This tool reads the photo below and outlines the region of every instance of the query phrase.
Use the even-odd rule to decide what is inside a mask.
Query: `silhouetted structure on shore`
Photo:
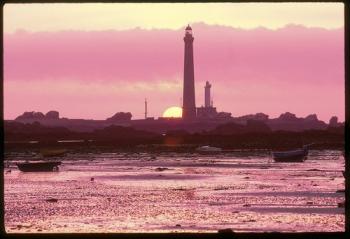
[[[185,35],[184,40],[185,44],[184,53],[184,72],[183,93],[183,97],[182,118],[185,120],[190,120],[196,118],[195,92],[194,75],[193,51],[193,42],[194,38],[192,35],[192,28],[188,25],[185,30]]]
[[[318,119],[316,115],[312,114],[304,118],[298,117],[294,114],[287,112],[282,114],[277,118],[270,119],[268,115],[261,113],[247,115],[236,117],[232,117],[228,115],[219,116],[227,113],[223,112],[218,112],[214,118],[206,117],[205,118],[197,117],[189,121],[185,121],[180,118],[160,118],[156,119],[152,118],[133,120],[130,112],[118,112],[111,117],[104,120],[93,120],[77,119],[57,118],[60,112],[54,111],[50,111],[45,115],[40,112],[26,112],[15,119],[16,122],[29,123],[38,122],[43,125],[51,127],[64,127],[73,131],[82,132],[91,132],[97,129],[101,129],[113,125],[128,127],[132,127],[135,129],[163,134],[171,130],[184,130],[191,133],[210,131],[221,125],[232,123],[244,126],[249,124],[249,122],[260,122],[265,124],[273,131],[277,131],[279,130],[300,132],[306,130],[323,130],[332,127],[340,127],[344,125],[344,123],[339,123],[336,117],[332,117],[328,124]]]
[[[271,131],[265,123],[257,121],[250,120],[247,125],[243,125],[235,123],[230,123],[218,126],[212,130],[203,132],[191,133],[184,130],[176,130],[172,129],[163,134],[156,133],[127,127],[112,125],[101,129],[97,129],[90,132],[78,132],[72,131],[63,127],[50,127],[42,125],[37,122],[30,124],[5,121],[4,127],[5,137],[5,150],[25,150],[29,148],[35,148],[40,149],[47,146],[61,148],[77,147],[81,150],[95,149],[97,147],[112,147],[116,149],[127,150],[164,150],[173,151],[181,150],[185,152],[190,152],[190,148],[194,149],[198,146],[203,145],[209,145],[226,149],[285,149],[299,147],[304,144],[315,143],[313,147],[321,149],[339,149],[344,147],[344,126],[332,127],[322,130],[308,130],[300,132]]]

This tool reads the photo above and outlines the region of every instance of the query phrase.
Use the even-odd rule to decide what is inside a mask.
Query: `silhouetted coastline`
[[[209,145],[219,147],[225,149],[285,149],[302,146],[304,144],[314,143],[313,149],[340,149],[344,148],[344,126],[332,127],[322,130],[306,130],[301,132],[287,131],[272,131],[267,125],[262,122],[251,121],[246,125],[242,125],[231,123],[220,125],[214,129],[198,133],[191,133],[184,130],[170,130],[163,134],[134,129],[134,128],[113,125],[90,132],[75,132],[63,127],[50,127],[42,125],[37,122],[24,124],[19,122],[5,122],[5,150],[22,150],[48,147],[81,148],[84,150],[93,150],[97,148],[112,148],[125,151],[129,150],[138,151],[186,151],[190,152],[200,145]]]

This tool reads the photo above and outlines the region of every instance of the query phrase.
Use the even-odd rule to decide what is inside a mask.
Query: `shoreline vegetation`
[[[208,145],[221,148],[225,151],[234,150],[280,150],[300,147],[307,144],[313,143],[311,149],[344,149],[344,127],[329,127],[323,130],[306,130],[301,132],[285,131],[271,131],[267,126],[260,123],[252,126],[254,127],[233,124],[227,124],[219,126],[213,130],[196,133],[190,133],[183,130],[177,130],[169,131],[165,134],[159,134],[142,130],[138,130],[131,127],[126,127],[113,125],[108,127],[90,132],[76,132],[63,127],[52,127],[44,126],[37,122],[31,123],[5,122],[5,151],[12,151],[35,150],[41,148],[62,148],[86,151],[95,150],[106,150],[146,152],[195,152],[195,148],[199,146]]]

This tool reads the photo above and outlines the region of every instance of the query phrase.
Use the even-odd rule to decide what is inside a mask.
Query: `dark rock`
[[[335,116],[331,117],[331,119],[329,121],[329,126],[332,127],[337,127],[338,125],[338,118]]]
[[[220,234],[234,234],[234,231],[231,229],[229,228],[225,228],[227,229],[219,229],[218,232]]]
[[[119,112],[115,114],[111,117],[106,119],[108,121],[130,121],[132,117],[132,114],[129,112]]]
[[[58,199],[52,198],[48,199],[47,199],[44,201],[51,202],[58,202]]]
[[[216,187],[218,188],[214,188],[214,190],[227,190],[230,188],[228,187]]]
[[[307,121],[318,121],[317,115],[315,114],[311,114],[309,115],[304,119]]]
[[[95,178],[91,177],[90,181],[94,181],[94,179]]]
[[[251,120],[263,121],[267,121],[269,118],[269,116],[263,113],[258,113],[254,114],[250,114],[238,117],[236,118],[240,121],[244,121],[242,122],[246,121]]]
[[[25,112],[21,115],[16,118],[15,120],[19,120],[34,119],[44,119],[45,117],[45,115],[43,113],[39,112],[31,111],[33,112]]]
[[[168,168],[164,167],[159,167],[154,170],[159,171],[170,170]]]
[[[45,114],[46,119],[59,119],[59,112],[57,111],[50,111]]]
[[[291,120],[296,120],[298,119],[295,114],[289,113],[291,112],[288,112],[281,114],[278,119],[290,121]]]
[[[343,189],[339,190],[337,190],[336,193],[345,193],[345,190]]]
[[[243,207],[251,207],[251,205],[249,204],[244,204]]]
[[[177,227],[181,227],[181,225],[179,224],[174,225]]]
[[[345,201],[343,202],[341,202],[337,204],[339,208],[344,208],[345,206]]]
[[[33,114],[33,118],[37,119],[41,119],[45,118],[45,115],[41,112],[34,112]]]
[[[187,189],[183,188],[176,188],[172,190],[179,191],[185,191]]]

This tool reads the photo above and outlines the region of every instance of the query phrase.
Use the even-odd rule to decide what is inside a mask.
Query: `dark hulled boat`
[[[272,152],[273,159],[277,162],[302,162],[307,158],[308,152],[308,147],[304,146],[303,148],[287,151],[278,151]]]
[[[48,172],[53,171],[58,168],[59,165],[61,165],[61,162],[59,161],[45,162],[42,161],[38,162],[30,162],[18,163],[16,164],[21,172]]]

